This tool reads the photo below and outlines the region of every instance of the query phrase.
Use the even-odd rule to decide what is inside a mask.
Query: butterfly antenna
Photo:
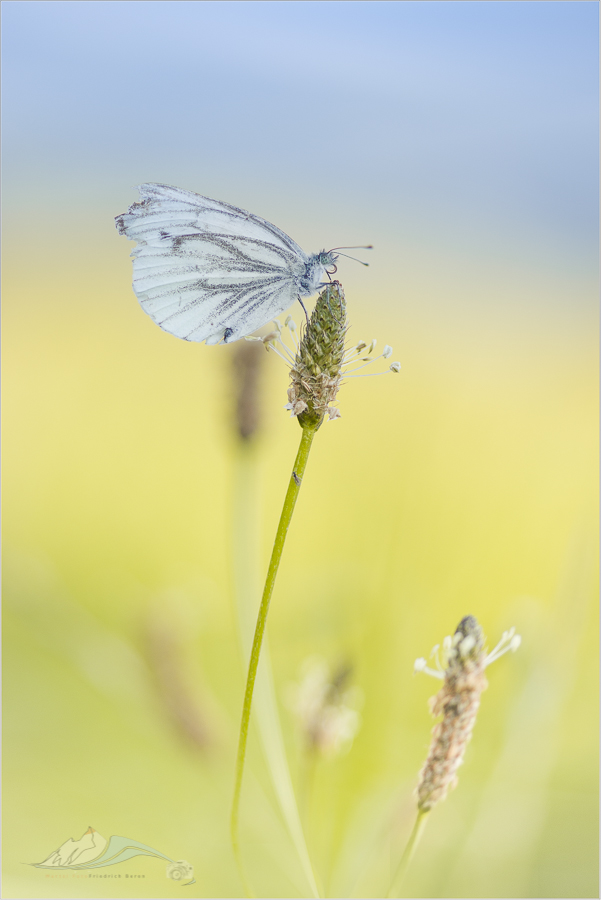
[[[373,249],[373,245],[360,245],[358,246],[352,246],[336,248],[332,248],[331,252],[332,252],[344,249]],[[369,264],[349,255],[343,253],[339,253],[339,255],[356,261],[365,266],[369,266]]]

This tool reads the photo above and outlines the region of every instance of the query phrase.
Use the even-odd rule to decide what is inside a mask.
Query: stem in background
[[[314,779],[317,760],[317,755],[314,747],[307,747],[304,751],[301,762],[301,772],[299,780],[299,802],[301,813],[306,824],[308,827],[310,813]]]
[[[422,836],[429,814],[430,810],[418,810],[417,818],[394,877],[388,894],[388,898],[394,898],[399,894],[401,886],[416,848]]]
[[[300,444],[285,499],[276,535],[258,615],[249,665],[240,728],[236,766],[236,772],[230,824],[232,845],[239,868],[243,871],[240,859],[238,841],[238,829],[239,807],[254,686],[269,607],[286,537],[302,481],[313,439],[316,432],[316,427],[304,426]]]

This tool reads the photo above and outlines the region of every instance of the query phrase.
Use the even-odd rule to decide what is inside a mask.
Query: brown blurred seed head
[[[261,422],[260,386],[261,369],[264,355],[264,349],[261,343],[241,341],[236,343],[233,348],[233,367],[235,398],[235,417],[237,433],[242,441],[249,442],[260,428]]]
[[[443,687],[430,702],[433,716],[443,715],[442,720],[434,726],[431,743],[426,761],[420,773],[417,791],[419,809],[424,812],[432,809],[434,805],[445,798],[450,787],[455,787],[457,770],[462,763],[466,747],[471,737],[480,703],[480,695],[487,686],[484,670],[484,638],[481,627],[473,616],[466,616],[459,624],[447,651],[448,665],[445,670]]]

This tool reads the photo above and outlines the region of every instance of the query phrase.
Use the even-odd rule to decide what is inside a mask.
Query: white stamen
[[[400,372],[401,366],[400,362],[397,361],[392,363],[389,368],[391,372],[396,373]]]
[[[283,360],[287,366],[290,365],[290,359],[288,358],[278,350],[274,341],[269,343],[265,344],[266,350],[271,350]]]
[[[285,353],[291,366],[294,365],[295,355],[280,339],[279,342]]]
[[[440,644],[435,645],[430,656],[434,657],[437,669],[430,668],[424,658],[418,658],[414,665],[414,672],[422,671],[434,677],[444,678],[446,669],[459,656],[464,659],[477,643],[473,635],[464,636],[461,632],[457,632],[452,636],[445,636],[442,645],[442,666],[439,657]],[[516,628],[512,628],[508,631],[503,633],[501,639],[492,652],[487,655],[483,661],[483,667],[485,668],[505,653],[510,651],[515,652],[521,644],[521,636],[514,633]]]
[[[380,359],[382,355],[375,357],[362,357],[351,362],[355,362],[359,361],[364,364],[350,371],[351,374],[361,370],[362,369]],[[383,372],[378,374],[384,374]],[[349,365],[352,363],[348,363]]]
[[[515,634],[515,628],[512,628],[508,631],[503,633],[500,641],[490,653],[486,657],[484,661],[484,666],[486,667],[506,653],[510,651],[515,652],[521,644],[521,636]]]
[[[444,679],[444,673],[428,667],[427,662],[424,658],[419,658],[415,660],[414,667],[414,673],[423,672],[433,677],[440,679]]]
[[[343,379],[352,378],[357,378],[374,377],[381,376],[389,374],[389,370],[383,372],[367,373],[359,375],[354,375],[352,374],[348,375],[345,373],[343,373]]]
[[[273,338],[273,342],[270,342],[267,346],[275,349],[275,343],[277,342],[281,347],[283,352],[287,358],[286,362],[289,365],[293,365],[295,360],[295,355],[283,341],[281,336],[274,333],[272,335],[268,335],[264,340]],[[279,355],[283,358],[281,351],[280,351]],[[272,336],[275,334],[275,337]]]
[[[440,660],[439,653],[440,645],[436,644],[432,650],[431,656],[434,656],[435,664],[436,662],[436,667],[439,672],[443,672],[444,670]]]
[[[390,357],[392,355],[393,349],[393,348],[388,345],[385,345],[382,355],[382,357],[386,359]]]

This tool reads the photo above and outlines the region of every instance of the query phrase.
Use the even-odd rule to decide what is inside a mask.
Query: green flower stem
[[[403,881],[414,853],[423,833],[430,811],[419,810],[414,826],[394,877],[388,894],[388,898],[394,898],[398,896]]]
[[[303,430],[300,444],[285,499],[276,535],[256,624],[249,665],[241,720],[237,756],[235,782],[230,822],[232,847],[239,867],[243,872],[240,861],[238,841],[238,829],[239,807],[254,686],[269,607],[286,537],[302,481],[310,450],[317,428],[306,426]]]
[[[244,441],[239,441],[236,454],[232,546],[232,564],[234,596],[243,659],[248,666],[262,585],[259,569],[258,524],[259,490],[256,447]],[[308,851],[287,760],[270,660],[268,632],[264,636],[253,696],[253,712],[271,778],[282,813],[308,883],[309,892],[307,896],[316,898],[320,896]]]

